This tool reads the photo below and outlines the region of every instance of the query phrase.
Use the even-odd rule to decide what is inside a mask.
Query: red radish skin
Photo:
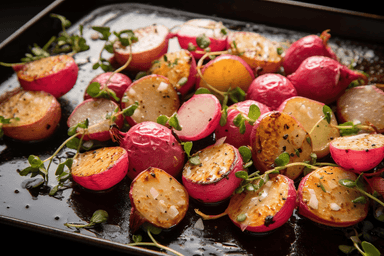
[[[241,113],[242,115],[247,116],[249,112],[250,105],[255,105],[259,107],[261,115],[272,110],[267,106],[259,102],[252,100],[246,100],[241,102],[234,104],[228,108],[227,117],[227,121],[224,126],[218,125],[215,130],[215,134],[217,139],[221,138],[226,137],[226,142],[238,148],[242,146],[250,145],[250,136],[252,128],[252,125],[248,123],[248,121],[245,122],[246,129],[244,134],[241,134],[238,127],[233,124],[233,121],[237,115]]]
[[[117,184],[126,176],[128,169],[128,154],[126,150],[120,147],[107,147],[79,154],[74,160],[71,170],[73,180],[80,185],[88,189],[97,191],[106,190]]]
[[[270,181],[257,191],[253,192],[244,192],[240,194],[235,194],[231,199],[227,209],[228,216],[235,225],[239,227],[242,231],[246,230],[253,233],[265,233],[276,229],[285,224],[292,215],[294,210],[296,207],[296,191],[293,180],[283,175],[278,175],[270,179]],[[244,213],[248,216],[245,221],[239,222],[237,219],[237,215]],[[272,219],[268,221],[267,217]]]
[[[257,77],[251,84],[247,92],[246,99],[254,100],[264,104],[271,108],[271,110],[277,110],[281,103],[287,99],[292,97],[297,96],[297,92],[295,88],[289,80],[285,77],[279,74],[269,73]]]
[[[58,98],[62,96],[72,89],[76,82],[78,75],[78,71],[79,69],[74,59],[67,55],[57,55],[48,57],[25,64],[17,71],[17,76],[21,86],[26,90],[35,91],[44,91],[49,93],[55,97]]]
[[[147,121],[138,124],[129,129],[127,133],[120,132],[115,129],[112,131],[115,140],[119,142],[120,146],[126,149],[128,153],[130,163],[128,173],[128,177],[133,180],[140,172],[150,167],[155,167],[163,170],[175,177],[179,175],[184,165],[185,155],[184,151],[180,144],[173,135],[171,130],[168,128],[155,122]]]
[[[111,125],[114,124],[118,127],[121,128],[124,122],[124,118],[121,114],[117,116],[116,120],[112,121],[105,117],[109,114],[114,113],[116,107],[120,111],[119,105],[113,101],[106,99],[95,99],[91,98],[84,101],[77,106],[73,111],[69,117],[67,121],[68,128],[84,121],[87,117],[89,121],[89,126],[87,131],[83,138],[85,141],[89,140],[106,141],[111,139],[109,130]],[[77,131],[78,132],[82,131],[82,128],[78,128]],[[77,137],[81,138],[83,136],[81,134]]]
[[[371,187],[373,191],[377,191],[383,198],[384,196],[384,178],[382,177],[373,177],[368,180]]]
[[[182,180],[183,184],[192,198],[204,203],[218,203],[230,197],[234,191],[241,183],[242,179],[236,177],[235,173],[243,170],[243,162],[239,151],[232,145],[225,143],[223,144],[210,146],[194,154],[194,156],[198,155],[201,163],[200,165],[194,165],[189,162],[187,162],[183,169]]]
[[[157,59],[168,51],[168,45],[169,39],[171,35],[168,28],[163,25],[158,24],[154,24],[149,26],[142,28],[137,29],[133,31],[136,37],[138,37],[138,41],[132,44],[132,59],[126,70],[135,72],[142,71],[147,71],[151,66],[153,61]],[[122,66],[127,62],[130,56],[130,46],[124,46],[118,41],[116,41],[113,46],[114,50],[114,61]]]
[[[117,97],[121,100],[125,91],[127,88],[132,82],[132,80],[127,76],[121,73],[106,72],[98,75],[90,81],[89,85],[97,81],[100,85],[100,89],[105,88],[105,85],[106,86],[115,93]],[[84,101],[92,97],[87,93],[87,90],[86,88],[84,95]],[[111,100],[115,100],[111,97],[110,98]]]
[[[284,59],[283,64],[285,75],[289,75],[295,72],[303,61],[309,57],[314,56],[325,56],[333,59],[337,61],[337,57],[330,47],[328,45],[328,41],[330,37],[329,30],[324,30],[320,36],[312,35],[306,36],[296,41],[285,51],[285,55]]]
[[[162,75],[168,78],[173,85],[182,96],[185,96],[193,87],[195,83],[196,79],[197,72],[196,67],[196,61],[193,55],[189,51],[182,49],[182,50],[165,54],[156,61],[154,61],[151,67],[148,72],[151,74],[155,74]],[[179,82],[186,77],[187,81],[183,86]]]
[[[302,179],[297,190],[299,203],[299,214],[313,221],[324,225],[336,227],[347,227],[356,224],[365,219],[368,213],[369,201],[364,204],[358,203],[354,203],[351,201],[363,194],[354,189],[345,187],[338,183],[340,179],[345,179],[356,180],[357,175],[340,167],[332,167],[328,166],[326,167],[320,168],[310,173]],[[312,190],[313,195],[309,192]]]
[[[209,47],[211,52],[213,52],[225,50],[227,42],[227,36],[222,33],[222,29],[226,29],[221,22],[217,22],[213,20],[207,19],[192,19],[183,24],[179,30],[175,34],[178,40],[179,44],[182,49],[186,49],[190,50],[192,54],[196,59],[200,59],[205,53],[196,53],[199,52],[204,52],[204,50],[198,46],[195,39],[203,34],[208,37],[210,41]],[[193,52],[190,48],[190,44],[197,48]]]
[[[364,172],[369,170],[373,168],[379,164],[384,158],[384,135],[380,134],[360,134],[358,135],[339,137],[330,142],[330,152],[332,157],[337,164],[345,169],[358,173]]]
[[[345,66],[334,60],[328,57],[320,56],[313,56],[304,60],[296,71],[287,77],[291,82],[295,88],[299,96],[301,96],[316,100],[328,104],[334,102],[340,97],[351,82],[358,79],[363,79],[366,83],[368,78],[363,74],[349,69]]]

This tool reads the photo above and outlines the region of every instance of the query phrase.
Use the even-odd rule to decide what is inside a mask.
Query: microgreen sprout
[[[188,141],[186,142],[182,142],[181,145],[182,145],[185,152],[188,158],[188,160],[191,164],[195,165],[199,165],[201,163],[200,160],[199,155],[197,154],[193,156],[191,155],[191,151],[193,146],[193,142],[192,141]]]
[[[361,241],[359,237],[361,235],[367,234],[367,230],[363,230],[363,234],[358,234],[358,233],[355,228],[354,231],[355,235],[351,236],[350,235],[350,239],[353,243],[353,246],[345,245],[339,245],[339,250],[346,254],[349,254],[355,250],[357,250],[361,255],[366,256],[380,256],[381,254],[379,250],[371,243],[367,241]],[[364,225],[365,226],[370,226],[369,229],[373,228],[371,223],[365,220]],[[370,225],[365,225],[366,223],[370,223]]]
[[[158,123],[165,126],[168,125],[178,131],[181,131],[182,129],[182,128],[179,123],[178,116],[177,118],[177,113],[175,113],[170,117],[169,117],[165,115],[160,115],[157,119],[157,123]]]
[[[85,224],[81,224],[67,223],[63,224],[68,227],[73,227],[78,229],[83,228],[91,228],[95,226],[96,224],[100,224],[105,222],[107,221],[109,217],[108,213],[104,210],[98,210],[94,212],[91,218],[89,223]]]

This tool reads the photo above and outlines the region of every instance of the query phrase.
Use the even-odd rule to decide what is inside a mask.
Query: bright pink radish
[[[328,32],[330,30],[324,30],[320,36],[320,37],[316,35],[312,35],[306,36],[300,39],[295,42],[285,51],[285,55],[283,63],[284,70],[286,75],[288,75],[296,71],[302,62],[307,58],[313,56],[325,56],[337,60],[337,57],[330,47],[328,45],[328,41],[331,36]]]
[[[226,143],[210,146],[194,154],[192,157],[198,157],[199,163],[192,164],[189,160],[184,167],[182,175],[182,181],[190,196],[195,199],[204,203],[218,203],[228,198],[240,184],[242,179],[236,177],[235,173],[243,170],[243,163],[242,158],[236,147]]]
[[[271,111],[271,109],[265,105],[256,101],[252,100],[247,100],[231,105],[228,109],[227,116],[227,120],[226,124],[222,126],[219,124],[215,130],[216,139],[226,137],[226,142],[238,148],[241,146],[250,145],[250,136],[252,128],[252,125],[247,122],[249,121],[244,122],[246,127],[245,132],[241,135],[239,128],[233,122],[237,115],[241,114],[245,117],[247,117],[251,105],[256,105],[260,109],[260,113],[263,114],[267,112]]]
[[[384,135],[380,134],[360,134],[351,136],[339,137],[330,142],[330,152],[332,157],[337,164],[345,169],[358,173],[370,170],[379,164],[384,158]]]
[[[44,91],[49,93],[55,97],[58,98],[62,96],[72,89],[76,82],[78,75],[78,71],[79,69],[74,59],[67,55],[56,55],[34,61],[17,68],[17,76],[21,86],[26,90],[35,91]]]
[[[161,75],[152,74],[143,77],[135,81],[127,88],[121,101],[121,108],[124,109],[134,104],[136,101],[139,105],[132,116],[126,116],[127,123],[132,126],[145,121],[151,121],[156,122],[158,117],[161,115],[171,116],[180,108],[180,102],[178,94],[176,90],[171,83],[168,78]]]
[[[130,179],[134,179],[138,174],[149,167],[156,167],[161,169],[173,176],[177,177],[183,168],[185,157],[184,151],[180,144],[173,135],[171,130],[168,128],[155,122],[147,121],[138,124],[129,129],[127,133],[124,133],[115,129],[112,130],[113,139],[119,142],[120,146],[127,150],[130,164],[128,174],[127,174]]]
[[[114,92],[119,99],[121,100],[125,91],[130,84],[132,83],[131,79],[127,76],[121,73],[106,72],[98,75],[90,81],[89,85],[97,81],[100,85],[100,90],[101,90],[106,87]],[[84,95],[84,100],[91,98],[91,96],[87,94],[87,90],[86,88]],[[113,100],[112,96],[110,99]]]
[[[257,77],[251,84],[248,89],[246,97],[248,99],[257,101],[266,105],[273,110],[277,110],[283,101],[287,99],[298,95],[295,88],[289,80],[285,77],[279,74],[272,73],[268,73]]]
[[[352,172],[344,170],[343,168],[326,166],[328,167],[319,168],[310,173],[301,180],[298,190],[299,210],[299,214],[312,220],[313,221],[324,225],[336,227],[344,227],[351,226],[365,219],[368,213],[369,201],[367,200],[365,204],[361,203],[354,203],[351,201],[363,195],[360,192],[352,188],[348,188],[338,183],[342,179],[356,180],[357,175]]]
[[[195,94],[187,101],[183,103],[183,104],[177,112],[179,123],[183,130],[179,131],[175,130],[175,134],[183,141],[195,141],[204,138],[213,133],[216,128],[219,124],[221,116],[221,106],[219,101],[214,95],[210,94]]]
[[[121,181],[125,177],[128,170],[128,154],[126,150],[120,147],[107,147],[89,151],[79,154],[74,160],[71,170],[72,177],[75,182],[88,189],[97,191],[109,189]]]
[[[226,48],[227,30],[221,22],[217,22],[213,20],[207,19],[192,19],[183,24],[180,28],[176,33],[177,38],[181,48],[189,50],[193,55],[197,59],[201,58],[205,53],[198,53],[198,51],[204,52],[208,47],[210,52],[222,51]]]
[[[382,111],[384,108],[384,92],[376,87],[375,85],[368,85],[364,86],[359,86],[352,88],[348,90],[338,99],[337,104],[337,114],[340,124],[348,121],[355,122],[357,121],[365,125],[373,125],[380,133],[384,133],[384,111]]]
[[[120,128],[122,127],[124,122],[122,114],[118,114],[113,121],[111,115],[116,113],[115,111],[117,108],[117,113],[120,109],[119,106],[114,102],[110,100],[106,99],[95,99],[91,98],[80,103],[74,110],[69,117],[67,121],[68,127],[71,127],[88,119],[89,123],[89,127],[86,131],[82,128],[77,128],[77,132],[85,132],[85,136],[84,135],[83,140],[91,140],[106,141],[111,139],[109,132],[111,125],[115,124]],[[79,135],[80,138],[83,135]]]
[[[132,182],[130,188],[129,196],[132,207],[131,210],[129,225],[131,233],[135,233],[139,229],[141,225],[147,222],[157,227],[164,229],[169,229],[176,225],[183,219],[187,212],[189,204],[189,197],[186,190],[175,178],[159,168],[150,167],[139,174]]]
[[[358,79],[363,79],[366,83],[368,78],[363,74],[349,69],[345,66],[334,60],[328,57],[320,56],[313,56],[304,60],[296,71],[287,77],[291,82],[295,88],[299,96],[301,96],[316,100],[327,104],[332,103],[340,97],[351,82]]]
[[[173,85],[181,95],[186,95],[193,87],[195,83],[196,79],[197,70],[196,69],[196,61],[192,54],[187,50],[182,49],[182,50],[175,52],[171,52],[166,54],[162,56],[158,59],[153,62],[151,67],[147,73],[161,75],[167,77]]]
[[[246,230],[251,232],[260,233],[271,231],[285,224],[292,215],[296,205],[296,192],[293,180],[283,175],[277,175],[268,181],[257,191],[246,191],[239,194],[235,194],[231,199],[227,209],[228,216],[236,226],[240,227],[242,231]],[[238,216],[244,213],[246,217],[243,221]]]

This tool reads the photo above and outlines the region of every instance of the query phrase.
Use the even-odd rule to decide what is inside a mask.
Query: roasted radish
[[[324,30],[320,36],[314,35],[309,35],[302,38],[296,41],[285,51],[285,55],[283,63],[284,70],[286,76],[296,71],[302,62],[307,58],[313,56],[325,56],[337,60],[337,58],[335,54],[332,50],[328,45],[328,41],[331,36],[328,32],[330,30]]]
[[[226,48],[227,30],[221,22],[217,22],[213,20],[207,19],[193,19],[184,23],[175,34],[177,38],[181,48],[189,50],[193,55],[197,59],[201,58],[206,50],[212,52],[221,51]]]
[[[81,137],[84,132],[83,140],[92,140],[105,141],[111,139],[110,133],[109,132],[111,125],[115,124],[121,128],[124,122],[122,114],[116,113],[120,110],[118,105],[114,101],[106,99],[95,99],[91,98],[80,103],[74,110],[69,117],[67,121],[68,127],[72,127],[88,119],[88,128],[85,130],[79,126],[76,131],[82,133],[78,136]]]
[[[206,137],[214,132],[220,121],[221,115],[221,106],[219,101],[214,95],[210,94],[196,94],[191,98],[183,104],[180,108],[177,113],[179,122],[182,129],[181,131],[174,131],[181,141],[194,141],[199,140]]]
[[[90,81],[90,82],[84,94],[84,100],[91,98],[87,91],[93,83],[97,83],[100,85],[96,88],[100,89],[97,91],[102,91],[106,92],[101,96],[112,100],[115,100],[113,96],[109,96],[112,94],[110,93],[114,93],[116,97],[120,100],[122,99],[124,93],[128,86],[132,83],[131,79],[127,76],[121,73],[106,72],[98,75]]]
[[[44,91],[49,93],[55,97],[58,98],[62,96],[72,89],[76,82],[78,75],[78,71],[79,69],[73,58],[67,55],[57,55],[40,59],[23,65],[16,73],[21,86],[26,90],[35,91]]]
[[[209,85],[222,92],[226,92],[230,89],[233,89],[237,87],[241,88],[245,93],[254,79],[254,75],[248,64],[238,56],[225,54],[215,58],[206,64],[202,70],[202,77],[199,76],[196,81],[196,88],[203,87],[209,88],[208,84]]]
[[[373,177],[368,180],[371,187],[373,191],[377,191],[383,198],[384,196],[384,178],[382,177]]]
[[[130,221],[129,225],[132,233],[136,232],[140,227],[140,226],[146,222],[163,229],[168,229],[178,224],[185,217],[189,204],[189,197],[187,192],[183,186],[172,176],[166,172],[158,168],[150,167],[142,172],[132,181],[129,195],[132,207],[131,208]]]
[[[248,121],[245,121],[245,129],[244,133],[241,133],[240,129],[234,122],[235,118],[240,114],[247,118],[250,106],[255,104],[259,109],[261,115],[272,110],[265,105],[256,101],[252,100],[246,100],[241,102],[236,103],[230,106],[227,111],[227,122],[223,126],[219,124],[215,130],[215,134],[217,139],[221,138],[226,137],[226,142],[238,148],[242,146],[250,145],[250,137],[252,126]]]
[[[120,147],[107,147],[94,150],[79,154],[74,159],[71,170],[72,177],[75,182],[88,189],[97,191],[108,189],[119,183],[126,175],[128,170],[128,154],[126,150]]]
[[[257,75],[276,72],[281,66],[283,59],[283,53],[279,51],[280,47],[278,43],[272,41],[264,37],[259,34],[252,32],[237,31],[235,32],[230,32],[228,36],[227,48],[230,49],[231,53],[240,56],[251,68],[256,76]]]
[[[355,181],[357,177],[356,174],[339,167],[328,167],[320,168],[310,173],[302,179],[298,188],[299,214],[308,218],[315,222],[329,226],[340,227],[345,227],[353,225],[365,219],[368,212],[369,201],[367,199],[365,203],[354,203],[353,200],[362,196],[360,192],[354,189],[343,186],[339,183],[339,180],[346,179]]]
[[[161,75],[168,78],[172,85],[183,95],[187,94],[191,90],[195,83],[197,71],[196,70],[196,61],[193,56],[189,51],[182,49],[182,50],[175,52],[168,53],[153,62],[151,67],[148,71],[148,73]]]
[[[286,100],[281,105],[277,110],[288,114],[293,116],[298,121],[299,121],[306,131],[310,132],[311,139],[313,148],[313,152],[316,153],[317,157],[320,158],[324,157],[329,154],[329,145],[332,140],[340,136],[339,130],[331,125],[338,125],[336,118],[332,111],[331,115],[330,124],[324,118],[324,114],[323,109],[324,103],[313,100],[303,97],[294,97]]]
[[[3,94],[0,99],[0,116],[6,119],[10,119],[10,122],[2,124],[2,129],[5,135],[16,140],[29,141],[41,140],[47,138],[53,134],[57,127],[61,118],[61,107],[57,99],[48,93],[41,91],[26,91],[19,88]]]
[[[384,92],[373,85],[368,85],[364,86],[360,86],[352,88],[347,91],[338,99],[337,104],[337,115],[341,124],[348,121],[355,122],[359,122],[362,124],[366,124],[373,125],[380,133],[384,132]]]
[[[313,56],[304,60],[295,72],[287,76],[295,88],[299,96],[301,96],[316,100],[328,104],[334,102],[340,97],[351,82],[355,80],[362,79],[367,83],[367,79],[365,75],[356,71],[350,69],[331,58],[323,56]]]
[[[241,183],[241,179],[235,176],[236,172],[243,170],[243,162],[239,151],[233,146],[224,142],[223,144],[210,146],[196,153],[192,156],[197,162],[188,161],[184,167],[182,175],[182,182],[191,197],[204,203],[218,203],[228,198]]]
[[[252,151],[252,157],[255,167],[262,172],[264,172],[275,167],[275,160],[280,154],[285,152],[290,155],[290,163],[307,161],[311,160],[312,146],[309,134],[295,118],[285,113],[274,111],[265,114],[257,120],[253,128],[250,136]],[[298,165],[300,166],[290,166],[280,172],[283,174],[294,180],[300,176],[305,166]]]
[[[122,45],[120,41],[116,41],[113,45],[114,53],[114,59],[121,67],[125,64],[132,55],[132,58],[127,68],[126,69],[134,72],[141,71],[147,71],[151,66],[152,61],[157,59],[168,51],[168,43],[170,35],[169,33],[169,29],[163,25],[158,24],[155,24],[142,28],[137,29],[133,31],[134,35],[138,40],[132,44],[132,54],[130,50],[131,46],[126,46]]]
[[[295,88],[287,78],[281,75],[273,73],[269,73],[257,77],[253,81],[248,89],[246,97],[248,99],[254,100],[264,104],[271,108],[272,110],[276,110],[280,106],[283,101],[287,99],[298,95]]]
[[[129,170],[127,175],[131,179],[133,179],[142,171],[150,167],[156,167],[165,171],[176,178],[179,175],[184,165],[185,154],[180,144],[173,135],[171,130],[164,126],[154,122],[147,121],[138,124],[129,129],[127,133],[124,133],[116,129],[112,129],[113,138],[119,142],[120,146],[127,150],[129,158]]]
[[[358,134],[360,135],[346,136],[337,138],[330,142],[330,149],[331,155],[334,160],[337,164],[345,169],[358,173],[370,170],[379,164],[384,158],[384,135],[380,134]]]
[[[146,121],[152,121],[156,122],[157,118],[161,115],[171,116],[180,108],[180,101],[176,90],[170,82],[169,79],[163,76],[153,74],[155,75],[149,75],[141,78],[132,83],[125,91],[121,104],[122,109],[138,102],[139,106],[135,111],[133,115],[125,117],[127,121],[131,126]]]

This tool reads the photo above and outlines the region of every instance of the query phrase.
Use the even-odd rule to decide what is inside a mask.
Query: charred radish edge
[[[88,127],[88,119],[73,126],[68,129],[68,134],[70,137],[62,143],[56,151],[48,158],[42,161],[38,156],[32,155],[29,156],[28,159],[29,166],[19,172],[20,176],[27,176],[29,173],[33,177],[37,175],[41,175],[43,177],[43,181],[40,183],[35,185],[35,187],[42,185],[43,183],[48,184],[48,171],[52,162],[54,157],[59,153],[64,146],[66,146],[69,148],[76,149],[76,153],[74,157],[70,158],[67,158],[64,162],[59,164],[57,168],[55,173],[57,181],[59,182],[58,185],[51,189],[49,195],[52,196],[60,189],[58,188],[65,186],[65,182],[70,179],[71,175],[70,172],[74,158],[78,155],[81,148],[85,150],[89,150],[92,146],[92,144],[87,146],[83,144],[83,138],[86,133],[88,128],[93,126]],[[123,114],[125,116],[133,114],[135,109],[138,107],[138,103],[137,102],[119,112],[114,112],[109,118],[113,121],[114,117],[118,116],[119,114]],[[76,132],[78,127],[85,129],[81,132]],[[48,162],[47,168],[45,168],[44,162]],[[76,138],[80,135],[80,139]],[[65,169],[66,166],[68,170]]]
[[[108,222],[107,221],[109,217],[108,213],[104,210],[96,210],[93,214],[91,218],[89,223],[85,224],[66,223],[64,225],[68,227],[73,227],[77,229],[84,228],[90,228],[96,225],[96,224],[100,224],[106,222]]]

